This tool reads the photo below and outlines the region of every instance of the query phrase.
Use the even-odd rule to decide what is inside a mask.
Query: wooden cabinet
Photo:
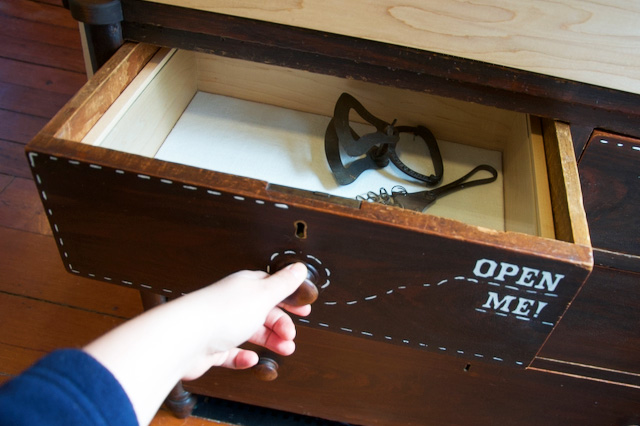
[[[68,272],[168,297],[178,297],[239,269],[271,269],[283,255],[310,263],[318,272],[320,295],[310,318],[299,318],[298,350],[294,356],[278,360],[278,379],[261,383],[252,374],[215,370],[186,387],[194,392],[357,424],[604,424],[634,424],[640,414],[638,372],[633,361],[638,356],[636,274],[598,267],[589,279],[593,266],[592,229],[597,260],[622,250],[626,265],[635,265],[637,230],[611,237],[610,223],[620,220],[598,212],[603,199],[622,192],[604,190],[592,204],[589,180],[619,182],[614,173],[593,163],[606,163],[617,173],[634,168],[626,155],[601,151],[623,143],[635,152],[633,143],[571,140],[600,125],[626,133],[638,119],[637,95],[517,69],[425,50],[424,44],[407,46],[344,26],[337,34],[280,22],[278,8],[243,17],[141,1],[122,1],[124,38],[142,43],[125,43],[28,147],[28,157],[63,260]],[[449,151],[445,151],[445,184],[486,158],[500,170],[496,185],[474,188],[443,199],[425,213],[358,201],[349,193],[325,178],[319,188],[307,183],[329,171],[323,153],[323,134],[340,93],[352,93],[377,115],[407,125],[427,125]]]
[[[435,352],[448,347],[452,354],[472,361],[479,357],[521,368],[527,366],[578,291],[591,269],[591,252],[576,171],[572,145],[567,126],[546,120],[544,136],[537,118],[388,88],[262,65],[256,70],[252,62],[160,50],[110,104],[112,85],[124,80],[134,63],[154,49],[144,45],[125,46],[115,59],[93,80],[30,146],[29,159],[59,244],[60,251],[69,272],[174,297],[201,287],[240,268],[268,269],[283,255],[312,264],[319,273],[320,299],[305,326],[346,332],[392,344]],[[327,177],[321,184],[339,191],[323,156],[323,136],[331,111],[337,97],[344,89],[368,99],[372,105],[380,105],[404,122],[415,123],[436,107],[443,118],[432,122],[434,131],[456,141],[452,159],[444,155],[448,181],[456,159],[470,149],[476,158],[485,151],[496,157],[501,179],[489,188],[474,188],[478,200],[454,196],[437,201],[438,216],[355,200],[368,187],[348,188],[352,196],[326,194],[318,197],[316,187],[281,188],[293,178],[299,186],[307,174]],[[294,116],[311,134],[294,133],[295,145],[273,146],[292,137],[282,123]],[[220,126],[234,127],[236,120],[243,137],[258,141],[245,148]],[[247,178],[270,155],[275,167],[260,169],[262,180]],[[313,96],[319,99],[302,113],[288,109]],[[105,112],[89,131],[85,118],[93,111]],[[290,150],[321,164],[310,164],[287,158]],[[186,165],[209,157],[213,170]],[[240,77],[263,74],[257,88]],[[465,134],[471,116],[477,122],[474,128],[488,131]],[[287,175],[280,174],[289,160],[296,168]],[[275,141],[258,139],[267,132],[276,134]],[[312,84],[290,91],[301,79]],[[255,164],[241,172],[234,170],[253,160]],[[494,216],[481,208],[499,206]],[[229,111],[246,111],[245,115],[227,115]],[[159,267],[169,255],[173,264]],[[178,150],[179,160],[172,158],[170,150]],[[327,95],[315,96],[317,85]],[[247,137],[253,124],[259,129]],[[311,125],[321,119],[320,129]],[[545,191],[537,191],[540,180]]]

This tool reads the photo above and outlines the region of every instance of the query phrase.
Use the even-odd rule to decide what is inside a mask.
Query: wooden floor
[[[29,171],[24,153],[25,145],[84,83],[86,79],[77,24],[59,0],[0,0],[0,384],[18,374],[41,356],[57,348],[80,346],[142,311],[139,294],[135,291],[76,277],[66,273],[61,262]],[[161,410],[152,425],[212,425],[208,421],[197,419],[178,420]]]

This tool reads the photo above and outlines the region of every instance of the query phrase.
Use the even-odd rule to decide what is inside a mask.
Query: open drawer
[[[301,325],[350,336],[517,368],[527,367],[592,270],[592,255],[569,129],[564,124],[497,109],[374,84],[187,51],[174,51],[141,44],[126,44],[27,146],[28,157],[66,269],[75,274],[173,297],[195,290],[239,269],[269,269],[283,258],[304,261],[316,270],[320,295],[309,318],[299,319]],[[367,171],[362,177],[366,185],[349,191],[320,176],[328,171],[322,143],[325,129],[341,92],[352,93],[377,116],[404,124],[428,126],[442,145],[446,184],[484,161],[499,170],[498,181],[443,197],[424,213],[354,199],[363,192],[378,190],[379,181],[366,179],[387,172]],[[321,183],[309,184],[316,176]]]

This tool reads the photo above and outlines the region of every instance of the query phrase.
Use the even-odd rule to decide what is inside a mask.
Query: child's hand
[[[203,338],[208,337],[206,344],[192,370],[188,371],[184,378],[189,379],[197,378],[212,366],[220,366],[237,369],[250,368],[258,362],[258,356],[255,352],[237,348],[243,343],[248,341],[283,355],[291,355],[295,349],[294,339],[296,334],[294,322],[284,310],[304,317],[310,313],[310,306],[291,306],[279,302],[295,291],[306,276],[306,267],[298,262],[270,276],[264,272],[254,271],[243,271],[233,274],[210,286],[188,295],[182,298],[186,308],[195,312],[203,310],[196,326]]]
[[[154,308],[125,323],[86,346],[84,350],[98,360],[116,377],[131,400],[140,424],[148,424],[167,394],[180,379],[194,379],[205,373],[212,365],[238,369],[248,368],[258,363],[258,356],[255,352],[238,348],[242,343],[249,341],[283,355],[289,355],[295,351],[294,337],[296,333],[293,321],[285,311],[304,316],[310,313],[310,305],[295,307],[282,304],[281,301],[294,292],[307,276],[306,266],[298,262],[270,276],[264,272],[244,271],[233,274],[209,286]]]

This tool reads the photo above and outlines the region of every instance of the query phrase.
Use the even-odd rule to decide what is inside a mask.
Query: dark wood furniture
[[[632,425],[640,421],[638,308],[638,196],[632,189],[638,180],[633,171],[640,153],[638,95],[424,50],[249,19],[139,1],[122,0],[124,39],[193,51],[328,76],[333,84],[355,80],[409,91],[541,117],[555,238],[486,230],[450,220],[368,204],[355,208],[329,200],[277,191],[261,182],[85,145],[79,142],[158,51],[148,44],[124,45],[30,145],[27,154],[64,263],[71,273],[174,298],[240,268],[264,268],[285,252],[312,263],[324,274],[319,286],[327,284],[310,319],[300,319],[298,349],[294,357],[273,360],[279,365],[277,380],[262,382],[249,372],[213,371],[184,387],[194,392],[357,424],[611,424]],[[308,225],[308,237],[296,236],[296,223]],[[583,189],[585,210],[582,206],[576,163]]]

